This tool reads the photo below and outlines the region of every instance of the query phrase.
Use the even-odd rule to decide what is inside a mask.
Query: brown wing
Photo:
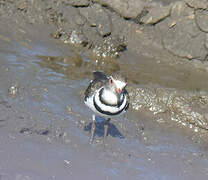
[[[104,72],[96,71],[94,72],[93,73],[94,79],[104,80],[104,81],[108,80],[108,78]]]
[[[102,72],[96,71],[98,72],[94,72],[93,74],[94,78],[95,79],[91,81],[88,87],[85,92],[85,99],[93,95],[94,92],[99,89],[108,82],[108,77]]]

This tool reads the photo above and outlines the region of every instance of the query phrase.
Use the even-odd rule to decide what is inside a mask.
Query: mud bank
[[[11,19],[20,25],[29,24],[33,25],[38,24],[47,24],[54,27],[50,30],[54,37],[66,43],[80,44],[86,46],[94,51],[96,55],[115,57],[119,55],[119,52],[127,48],[134,52],[159,59],[163,59],[173,55],[177,57],[185,58],[185,59],[206,61],[207,55],[207,18],[206,14],[207,8],[207,2],[203,0],[196,1],[188,0],[173,0],[167,1],[159,0],[152,0],[146,1],[142,0],[134,1],[132,0],[127,2],[122,0],[114,1],[105,1],[99,0],[91,1],[87,0],[79,1],[70,0],[52,1],[47,1],[20,0],[16,1],[0,1],[0,13],[2,19],[7,18]]]

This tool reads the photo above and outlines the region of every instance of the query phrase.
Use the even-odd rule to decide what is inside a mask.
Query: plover
[[[125,88],[127,84],[127,82],[125,78],[119,74],[114,74],[108,77],[105,73],[97,71],[93,73],[94,79],[90,81],[90,83],[88,87],[85,92],[85,96],[84,100],[85,104],[95,113],[92,116],[92,122],[91,133],[90,142],[92,142],[94,138],[95,126],[95,121],[96,115],[102,116],[105,120],[104,129],[104,139],[105,139],[108,133],[108,125],[111,118],[117,115],[119,115],[123,113],[128,109],[129,105],[129,97],[128,93]]]

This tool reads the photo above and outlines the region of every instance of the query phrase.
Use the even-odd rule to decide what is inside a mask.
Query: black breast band
[[[124,107],[123,109],[122,107],[122,109],[118,111],[113,113],[111,112],[102,110],[97,104],[95,100],[95,96],[94,95],[93,101],[94,107],[95,105],[96,110],[103,114],[113,116],[113,115],[117,115],[121,113],[122,111],[127,109],[129,104],[127,101],[125,106]],[[110,107],[114,106],[114,107],[118,105],[112,105],[104,104],[107,106],[112,106]],[[101,101],[100,96],[99,94],[99,96],[99,101],[100,99],[101,103],[105,104]]]

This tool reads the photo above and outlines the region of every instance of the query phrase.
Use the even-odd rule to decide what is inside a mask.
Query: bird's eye
[[[110,77],[109,81],[111,85],[113,82],[113,81]]]

